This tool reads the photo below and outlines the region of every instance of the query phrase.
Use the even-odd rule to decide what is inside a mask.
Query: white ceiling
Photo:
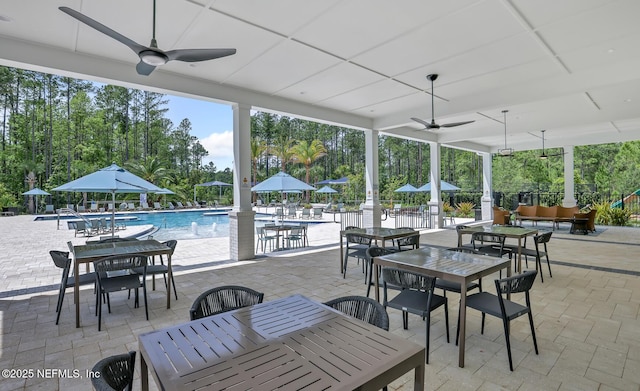
[[[160,49],[236,47],[237,55],[195,64],[170,62],[147,77],[135,73],[138,56],[124,45],[92,29],[57,9],[66,5],[98,21],[141,44],[148,45],[151,37],[152,0],[93,0],[4,0],[0,9],[0,64],[223,102],[243,102],[258,108],[359,128],[372,128],[402,137],[440,142],[449,146],[495,152],[505,144],[502,110],[507,110],[507,146],[520,150],[541,148],[540,130],[545,128],[545,147],[602,143],[640,139],[640,11],[639,0],[302,0],[158,0],[156,36]],[[435,83],[435,111],[437,123],[476,120],[474,124],[426,132],[409,117],[431,120],[430,85],[425,76],[433,72],[441,75]]]

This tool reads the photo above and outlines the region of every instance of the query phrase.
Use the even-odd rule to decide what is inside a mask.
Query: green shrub
[[[474,212],[473,210],[475,206],[476,205],[470,202],[462,202],[457,204],[456,203],[456,208],[457,212],[456,213],[458,217],[472,217],[474,216]]]
[[[629,221],[632,213],[632,211],[628,209],[616,208],[612,208],[610,204],[606,202],[594,204],[593,208],[597,210],[596,218],[596,222],[601,225],[618,226],[625,226],[629,225]]]

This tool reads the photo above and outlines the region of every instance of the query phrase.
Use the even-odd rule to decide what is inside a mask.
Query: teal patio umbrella
[[[111,226],[112,236],[114,236],[115,228],[115,193],[156,193],[163,190],[157,186],[120,167],[114,163],[114,164],[57,187],[52,191],[109,193],[112,195],[112,200],[114,207],[112,209]]]
[[[251,191],[260,192],[270,192],[272,191],[281,193],[281,199],[284,192],[295,191],[316,190],[316,188],[301,181],[284,172],[280,172],[261,182],[251,188]]]
[[[37,215],[38,211],[38,196],[43,195],[49,195],[51,194],[47,192],[38,188],[34,188],[26,192],[22,193],[22,195],[34,196],[35,198],[35,212]]]
[[[210,181],[212,182],[208,182],[200,184],[196,184],[194,187],[194,203],[197,202],[196,199],[196,187],[198,186],[202,187],[217,186],[219,187],[219,202],[221,198],[222,187],[225,186],[232,186],[232,184],[227,183],[219,181]]]

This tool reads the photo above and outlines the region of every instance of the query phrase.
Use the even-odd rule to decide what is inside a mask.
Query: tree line
[[[176,125],[167,116],[169,96],[163,94],[110,85],[102,85],[72,78],[0,66],[0,206],[23,206],[26,200],[21,193],[35,186],[48,190],[116,162],[162,187],[171,187],[180,201],[192,198],[194,185],[211,180],[232,182],[231,167],[219,169],[212,163],[202,164],[208,153],[197,138],[191,135],[192,128],[188,117]],[[251,151],[252,181],[261,181],[282,170],[310,184],[329,178],[349,177],[349,184],[343,188],[340,197],[352,201],[364,200],[364,170],[365,140],[361,131],[258,111],[251,119],[252,142]],[[575,147],[575,176],[576,187],[594,191],[605,191],[615,194],[628,194],[640,188],[640,142],[632,142]],[[557,155],[541,161],[539,151],[516,152],[512,158],[493,157],[493,186],[496,191],[515,192],[535,188],[563,192],[562,149],[550,149],[546,154]],[[379,139],[379,172],[381,199],[388,200],[403,198],[393,190],[407,183],[419,186],[429,181],[429,145],[420,142],[381,135]],[[474,152],[443,148],[441,152],[441,178],[469,192],[482,190],[482,159]],[[53,194],[55,204],[82,202],[82,194]],[[224,203],[231,203],[232,190],[226,187]],[[429,194],[419,194],[414,201],[421,202]],[[198,188],[198,192],[207,192],[207,188]]]

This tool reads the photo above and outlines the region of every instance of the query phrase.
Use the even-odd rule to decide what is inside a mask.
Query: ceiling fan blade
[[[152,65],[148,64],[141,60],[136,66],[136,70],[138,74],[145,76],[147,76],[153,72],[153,71],[156,67]]]
[[[221,49],[182,49],[172,50],[164,52],[168,59],[187,62],[194,62],[211,60],[236,54],[236,49],[227,49],[223,48]]]
[[[124,44],[136,53],[148,49],[146,46],[141,45],[119,33],[114,30],[91,18],[82,14],[79,12],[68,7],[62,6],[58,9],[94,29]]]
[[[411,119],[423,125],[427,128],[431,125],[430,123],[419,118],[413,117],[411,117]]]
[[[446,128],[459,126],[475,122],[475,120],[470,120],[472,121],[465,121],[461,122],[451,123],[440,125],[440,127]]]

